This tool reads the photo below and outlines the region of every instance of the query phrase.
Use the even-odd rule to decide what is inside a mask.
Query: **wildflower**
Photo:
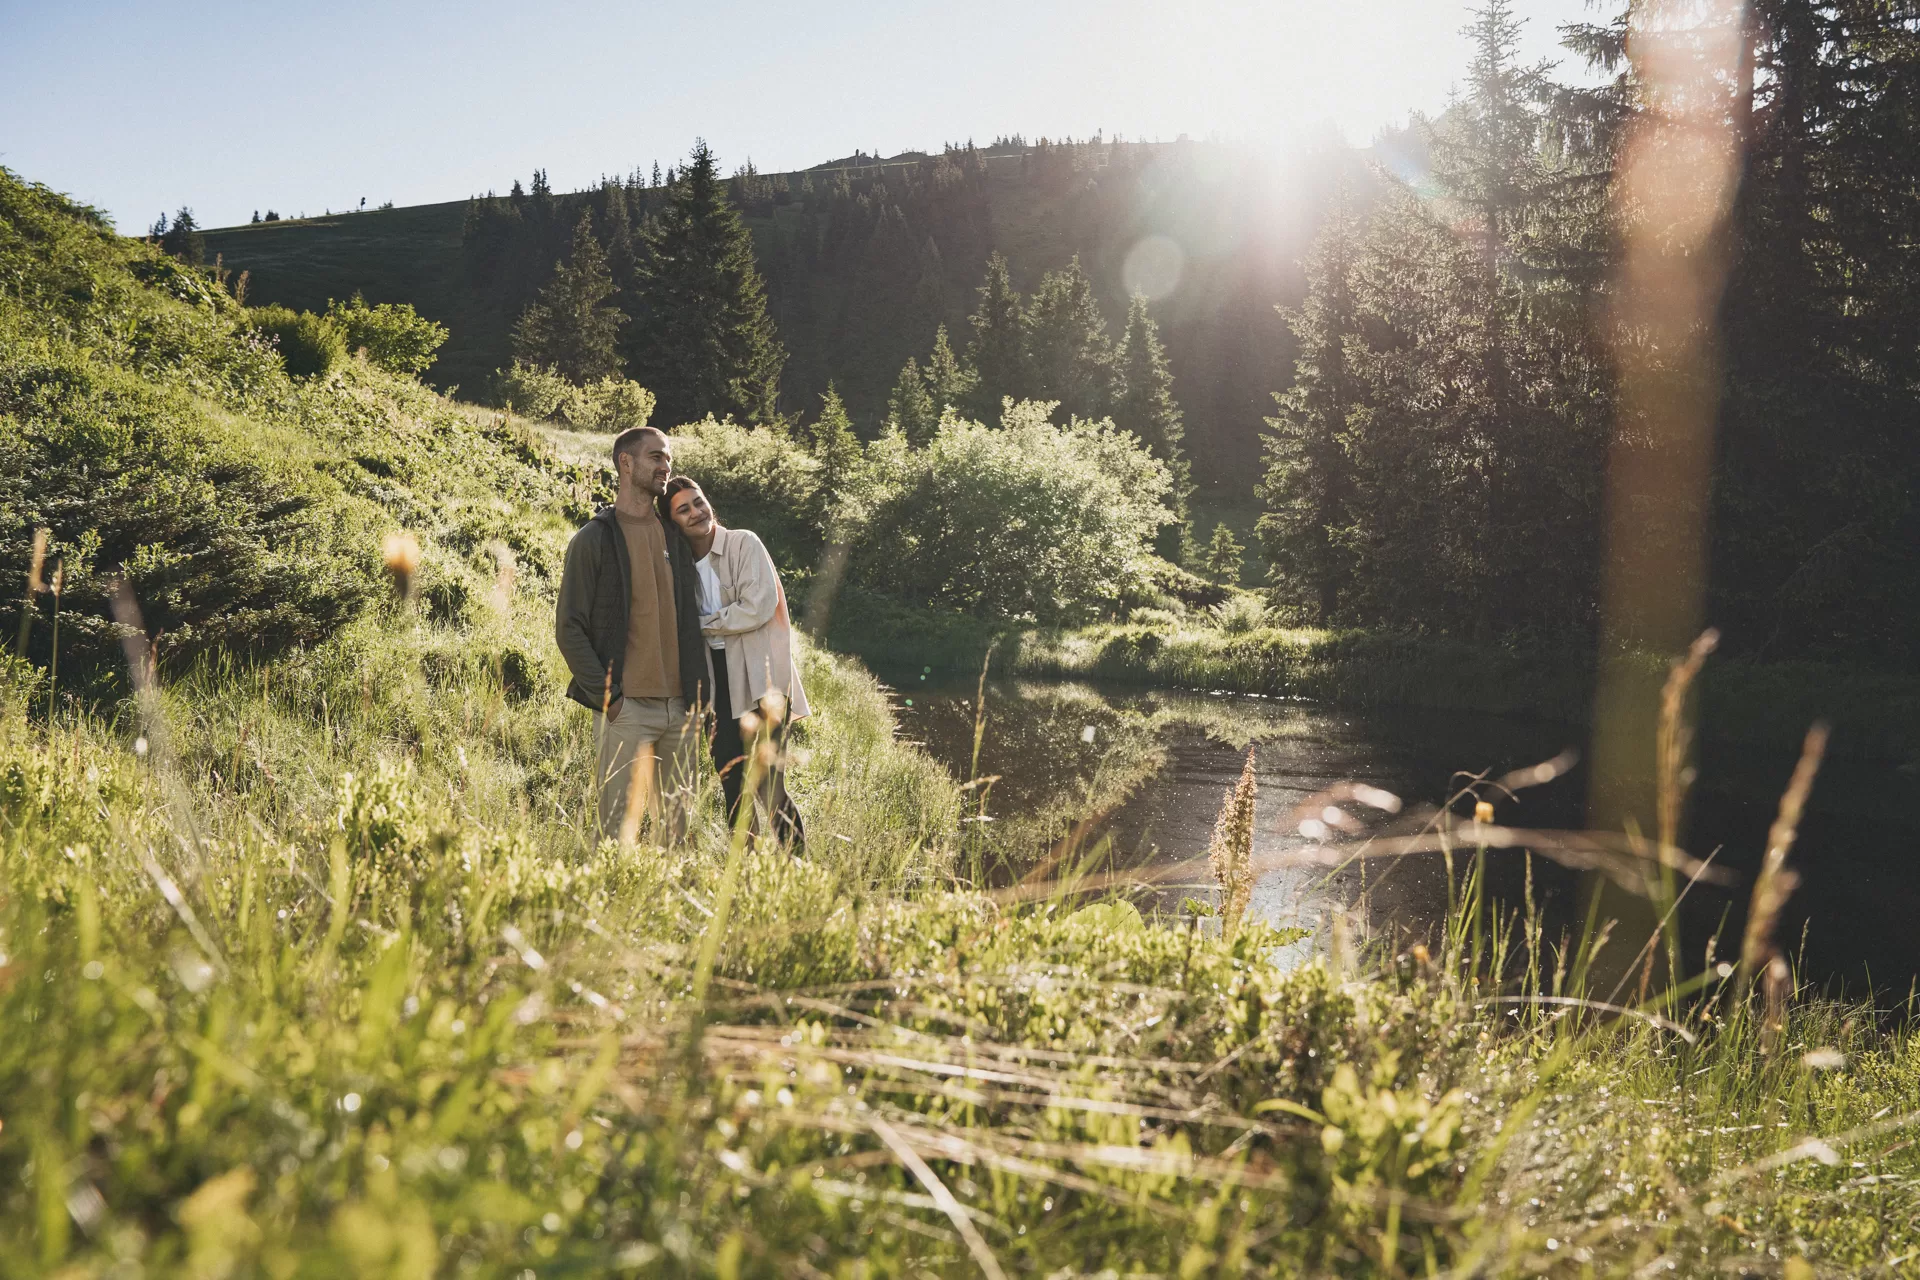
[[[1254,878],[1251,858],[1257,785],[1255,775],[1255,751],[1250,746],[1239,782],[1226,791],[1209,847],[1209,864],[1222,890],[1221,915],[1223,932],[1229,936],[1236,931],[1250,899]]]

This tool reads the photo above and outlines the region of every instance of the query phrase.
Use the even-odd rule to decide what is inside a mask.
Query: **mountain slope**
[[[1247,494],[1259,460],[1258,433],[1274,392],[1291,382],[1293,341],[1275,306],[1296,303],[1304,286],[1298,266],[1334,177],[1349,161],[1323,158],[1285,170],[1221,144],[1087,144],[1001,146],[973,153],[979,173],[956,180],[945,157],[910,157],[735,179],[735,191],[753,231],[774,317],[791,356],[783,385],[783,410],[811,416],[832,379],[863,428],[876,426],[894,378],[908,356],[924,357],[941,322],[960,346],[989,251],[1007,256],[1016,288],[1030,292],[1043,274],[1081,256],[1115,336],[1133,288],[1151,290],[1188,429],[1197,482],[1230,498]],[[460,251],[464,204],[449,203],[210,231],[206,242],[230,270],[249,272],[249,298],[309,309],[362,290],[370,301],[406,301],[453,331],[432,379],[477,391],[510,360],[509,327],[557,251],[542,240],[533,261],[513,263],[508,286],[475,284]],[[626,188],[636,221],[656,191]],[[554,197],[559,205],[595,198],[588,194]]]

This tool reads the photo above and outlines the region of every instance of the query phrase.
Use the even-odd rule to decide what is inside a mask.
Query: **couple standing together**
[[[749,773],[747,755],[762,726],[770,727],[773,755],[753,798],[755,824],[770,816],[775,837],[798,848],[804,836],[799,813],[785,789],[783,758],[787,726],[809,713],[793,648],[786,597],[771,558],[756,534],[722,527],[698,484],[672,472],[672,441],[657,427],[624,430],[613,443],[617,501],[594,516],[569,542],[557,603],[556,640],[573,676],[567,694],[594,712],[600,830],[604,836],[631,840],[643,810],[655,816],[657,839],[677,844],[684,835],[705,711],[715,713],[710,754],[722,781],[729,823],[738,818]]]

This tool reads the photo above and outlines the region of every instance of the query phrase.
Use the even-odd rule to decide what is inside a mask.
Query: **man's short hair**
[[[650,425],[625,429],[616,437],[611,448],[616,474],[618,473],[618,460],[624,454],[638,453],[644,447],[643,442],[648,435],[659,436],[664,442],[668,437],[664,430]]]

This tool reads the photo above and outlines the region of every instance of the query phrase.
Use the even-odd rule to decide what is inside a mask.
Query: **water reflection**
[[[1248,744],[1256,746],[1259,787],[1255,855],[1278,854],[1305,843],[1286,817],[1300,801],[1335,783],[1354,780],[1393,791],[1415,806],[1439,806],[1458,788],[1462,769],[1498,775],[1585,744],[1577,727],[1515,718],[1401,709],[1355,712],[1258,697],[1049,682],[995,681],[988,684],[982,720],[974,683],[942,683],[930,672],[891,675],[904,734],[922,742],[961,778],[979,777],[967,832],[972,869],[986,883],[1010,884],[1050,857],[1103,858],[1110,867],[1160,868],[1204,855],[1223,793],[1236,781]],[[1914,821],[1920,781],[1891,767],[1838,763],[1820,782],[1794,858],[1804,877],[1782,937],[1804,941],[1804,972],[1817,983],[1838,978],[1857,991],[1870,981],[1901,996],[1920,967],[1920,825]],[[1793,765],[1791,749],[1703,748],[1688,846],[1741,873],[1731,890],[1696,886],[1683,909],[1689,968],[1701,965],[1708,936],[1722,929],[1722,953],[1735,943],[1749,873],[1757,864],[1778,792]],[[1381,934],[1425,933],[1445,913],[1449,882],[1442,858],[1421,856],[1340,868],[1284,867],[1259,879],[1250,910],[1272,923],[1316,928],[1325,943],[1329,914],[1359,904],[1360,925]],[[1496,802],[1499,822],[1534,828],[1579,827],[1589,780],[1579,767],[1559,779]],[[1535,857],[1531,890],[1552,938],[1580,924],[1576,876]],[[1527,858],[1518,852],[1492,855],[1490,885],[1495,901],[1517,907],[1527,891]],[[1178,913],[1184,896],[1210,897],[1213,885],[1167,883],[1136,897],[1143,909]]]

